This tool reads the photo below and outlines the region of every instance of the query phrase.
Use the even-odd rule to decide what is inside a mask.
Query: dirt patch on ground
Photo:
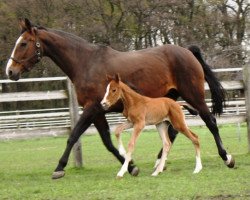
[[[231,195],[220,195],[208,197],[204,197],[206,198],[199,196],[197,196],[193,199],[196,200],[230,200],[228,199],[232,200],[230,199],[237,200],[235,199],[239,200],[243,200],[250,199],[250,191],[249,194],[245,194]]]

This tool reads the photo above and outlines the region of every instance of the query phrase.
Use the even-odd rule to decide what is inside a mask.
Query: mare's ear
[[[21,34],[22,33],[26,31],[31,31],[32,25],[30,21],[26,18],[24,19],[19,19],[19,26],[21,30]]]
[[[118,73],[116,74],[115,75],[115,79],[114,79],[118,84],[119,82],[120,81],[121,81],[120,75]]]

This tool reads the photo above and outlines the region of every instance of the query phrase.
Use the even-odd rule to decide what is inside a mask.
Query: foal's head
[[[101,102],[102,107],[106,110],[108,109],[118,101],[121,97],[120,79],[120,77],[117,73],[114,77],[107,76],[107,81],[108,79],[109,84],[107,85],[106,92]]]

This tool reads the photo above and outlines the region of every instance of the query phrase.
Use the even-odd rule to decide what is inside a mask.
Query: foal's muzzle
[[[104,110],[108,110],[109,106],[110,107],[108,103],[108,102],[101,101],[101,105]]]

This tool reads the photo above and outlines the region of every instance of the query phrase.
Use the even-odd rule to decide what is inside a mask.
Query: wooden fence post
[[[248,140],[248,152],[250,152],[250,63],[247,63],[243,68],[243,77],[245,94],[246,102],[246,114],[247,124]]]
[[[76,124],[79,119],[79,108],[77,99],[75,90],[73,85],[70,79],[67,79],[67,85],[69,97],[69,107],[70,111],[71,127],[71,129],[72,131]],[[83,165],[82,152],[82,148],[80,138],[75,144],[73,147],[73,151],[75,164],[76,167],[82,167]],[[70,133],[71,135],[71,132]]]

